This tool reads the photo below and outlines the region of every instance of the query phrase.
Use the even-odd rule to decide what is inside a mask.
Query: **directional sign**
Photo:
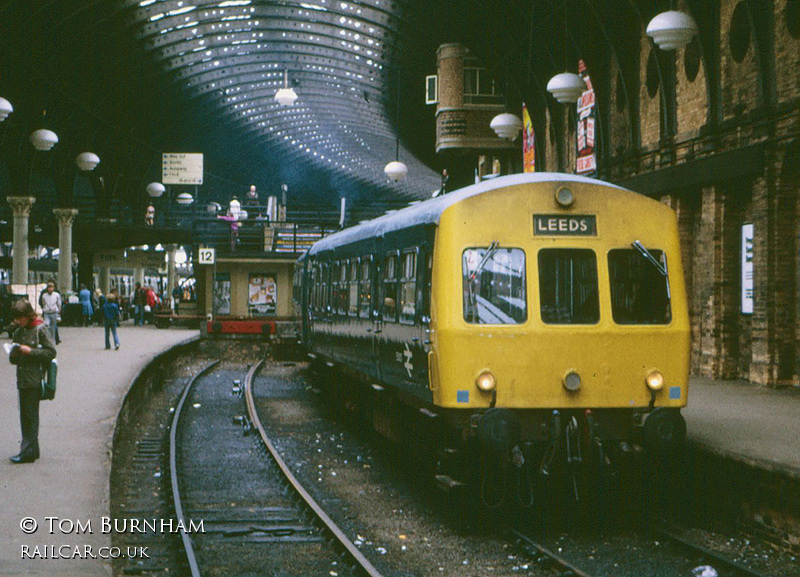
[[[203,153],[162,153],[162,183],[166,184],[183,185],[199,185],[203,184]]]
[[[198,258],[199,264],[210,265],[215,264],[215,248],[200,248],[198,252]]]

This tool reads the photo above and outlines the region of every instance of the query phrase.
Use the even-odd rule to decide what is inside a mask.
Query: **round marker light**
[[[649,389],[653,391],[657,391],[662,389],[664,385],[664,378],[661,372],[657,370],[652,370],[646,377],[646,384]]]
[[[570,371],[563,377],[563,385],[568,391],[573,392],[577,392],[580,388],[582,383],[580,375],[574,371]]]
[[[496,380],[494,376],[490,371],[487,370],[480,373],[476,379],[476,384],[479,389],[485,392],[491,391],[495,388],[496,384]]]
[[[559,205],[565,208],[571,206],[574,201],[574,195],[571,189],[567,187],[561,187],[556,192],[556,200]]]

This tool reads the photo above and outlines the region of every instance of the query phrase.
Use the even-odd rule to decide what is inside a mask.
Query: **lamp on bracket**
[[[551,78],[546,87],[547,91],[551,93],[556,100],[561,104],[576,103],[586,89],[586,84],[580,76],[567,70],[568,51],[567,50],[567,0],[564,0],[564,39],[563,46],[565,65],[564,63],[565,72],[557,74]]]
[[[273,98],[281,105],[284,106],[290,106],[297,100],[298,96],[294,90],[288,85],[288,70],[284,70],[284,86],[278,90]]]
[[[648,24],[646,32],[662,50],[675,50],[685,48],[698,32],[698,27],[694,19],[687,13],[674,10],[670,10],[656,15]]]

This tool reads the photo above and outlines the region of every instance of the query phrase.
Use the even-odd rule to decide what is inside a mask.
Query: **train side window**
[[[331,297],[330,299],[331,292],[330,287],[331,287],[329,271],[329,264],[322,264],[321,281],[320,279],[321,287],[321,309],[326,312],[330,312],[331,308]]]
[[[424,291],[422,297],[422,320],[423,324],[427,324],[430,322],[432,289],[432,278],[433,256],[432,252],[424,255],[425,263]]]
[[[465,321],[472,324],[519,324],[527,321],[527,302],[526,291],[525,254],[523,250],[518,248],[501,248],[494,245],[484,248],[468,248],[462,254],[463,288],[463,312]]]
[[[403,324],[414,324],[416,313],[416,259],[417,255],[416,250],[402,253],[402,261],[400,291],[399,298],[400,296],[399,322]]]
[[[550,324],[596,324],[599,320],[598,277],[595,252],[589,249],[544,249],[539,252],[539,282],[542,322]]]
[[[336,311],[338,314],[345,315],[347,314],[348,304],[348,268],[347,261],[339,263],[337,272],[338,288],[338,293],[336,301]]]
[[[639,253],[631,249],[615,249],[608,252],[608,258],[613,322],[620,324],[668,324],[671,320],[671,308],[668,275],[664,275],[655,265]],[[666,272],[667,268],[666,255],[660,250],[648,249],[649,253],[659,262]]]
[[[349,265],[349,294],[347,314],[350,316],[357,316],[358,312],[358,293],[359,287],[358,282],[359,264],[357,259],[351,259]]]
[[[360,263],[359,292],[359,306],[358,313],[359,317],[369,319],[371,308],[371,257],[364,257]]]
[[[396,322],[397,312],[397,270],[398,258],[397,254],[391,254],[386,256],[383,269],[382,296],[383,321]]]

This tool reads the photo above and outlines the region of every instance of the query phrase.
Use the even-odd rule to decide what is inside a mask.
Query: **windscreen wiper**
[[[492,241],[490,245],[487,249],[483,257],[476,267],[476,268],[470,276],[470,281],[474,281],[477,276],[481,271],[488,261],[499,248],[499,241]]]
[[[665,266],[661,263],[643,246],[639,240],[634,240],[631,246],[657,269],[662,276],[667,277],[667,270]]]

